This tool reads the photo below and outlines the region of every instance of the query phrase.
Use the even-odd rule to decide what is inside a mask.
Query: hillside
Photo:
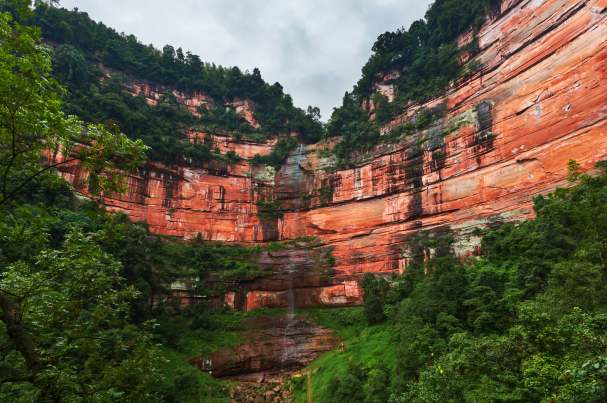
[[[86,168],[78,159],[58,166],[56,174],[71,184],[79,196],[65,185],[58,197],[52,185],[41,180],[16,202],[37,213],[49,208],[48,243],[59,251],[72,226],[87,232],[121,233],[98,244],[121,263],[120,277],[142,294],[128,304],[129,323],[143,329],[152,318],[158,325],[149,332],[167,361],[161,367],[166,377],[153,391],[171,402],[240,401],[307,402],[309,372],[311,402],[602,402],[607,395],[605,270],[607,119],[607,3],[603,0],[438,0],[411,27],[380,35],[353,91],[347,93],[327,124],[321,123],[318,108],[298,109],[280,84],[265,83],[259,70],[242,72],[238,67],[221,67],[168,44],[161,50],[90,19],[85,12],[40,5],[26,24],[39,27],[52,56],[52,75],[67,91],[62,97],[62,111],[147,145],[144,163],[126,176],[127,191],[94,195]],[[27,256],[13,247],[2,251],[0,264],[14,264]],[[63,154],[48,154],[48,163],[60,163]],[[35,241],[29,240],[20,249],[34,250]],[[17,222],[29,216],[19,212]]]
[[[106,205],[126,212],[135,220],[147,220],[153,232],[187,238],[200,234],[203,240],[252,243],[289,240],[316,235],[335,259],[335,276],[319,281],[309,278],[295,286],[297,307],[360,305],[362,293],[355,276],[368,272],[385,276],[400,271],[421,252],[427,258],[435,253],[430,247],[422,251],[410,250],[408,241],[426,230],[428,236],[454,235],[453,243],[439,250],[464,258],[477,252],[480,239],[471,232],[476,228],[487,229],[508,222],[514,223],[533,217],[532,196],[549,193],[566,182],[566,162],[574,158],[586,170],[604,157],[604,88],[602,11],[583,2],[551,1],[538,5],[525,2],[505,2],[473,31],[466,31],[456,38],[459,44],[474,43],[477,48],[470,63],[482,65],[482,69],[459,76],[440,96],[420,101],[407,101],[407,110],[392,109],[384,125],[378,116],[386,106],[401,104],[408,98],[397,94],[391,102],[375,110],[372,98],[352,99],[351,107],[368,117],[366,123],[354,120],[345,125],[353,130],[314,144],[295,145],[283,165],[266,166],[257,163],[253,155],[277,152],[271,143],[236,141],[231,135],[203,132],[197,136],[213,138],[213,147],[219,147],[222,156],[229,151],[246,158],[232,163],[211,159],[199,168],[178,160],[169,164],[150,160],[140,174],[129,178],[130,190],[122,200],[106,199]],[[262,300],[267,307],[284,306],[287,285],[279,271],[272,289],[244,284],[238,290],[225,293],[230,301],[241,301],[238,307],[252,309]],[[400,63],[374,73],[371,88],[375,98],[393,93],[400,77],[409,73]],[[347,153],[348,166],[343,166],[344,145],[375,132],[380,138],[359,152],[355,147]],[[77,183],[77,166],[63,171],[62,176]],[[337,110],[326,131],[330,135],[344,109]],[[159,96],[159,91],[132,89],[143,92],[149,103]],[[184,94],[182,103],[196,102]],[[279,149],[281,154],[289,149],[290,143]],[[466,50],[459,58],[473,56]],[[247,289],[247,302],[241,299]]]

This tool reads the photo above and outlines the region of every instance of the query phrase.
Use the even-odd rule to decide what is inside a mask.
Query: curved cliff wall
[[[516,222],[533,217],[532,196],[545,194],[566,183],[566,161],[574,158],[586,169],[607,156],[607,0],[504,1],[480,29],[478,52],[471,57],[484,63],[481,71],[457,83],[444,97],[410,107],[408,112],[382,130],[384,134],[418,115],[421,107],[437,116],[432,126],[395,144],[383,144],[366,154],[353,156],[351,169],[335,170],[334,160],[317,151],[328,145],[299,146],[278,172],[266,167],[250,167],[246,161],[232,166],[212,162],[202,168],[188,167],[185,161],[172,167],[150,162],[130,179],[131,191],[123,200],[106,199],[108,207],[125,211],[135,220],[147,219],[154,232],[187,238],[200,232],[205,240],[255,243],[315,236],[325,243],[321,248],[337,259],[330,276],[308,276],[302,263],[294,289],[296,307],[352,305],[362,302],[357,276],[368,271],[382,275],[402,271],[409,260],[441,252],[435,249],[416,250],[408,241],[425,230],[432,234],[456,233],[456,242],[447,247],[462,258],[478,249],[478,241],[471,231],[506,222]],[[287,281],[265,281],[253,285],[242,284],[227,293],[225,299],[232,305],[247,310],[259,306],[287,306]],[[234,150],[241,156],[270,153],[273,144],[246,143],[216,136],[213,140],[224,150]],[[260,220],[255,202],[270,193],[282,203],[284,218]],[[374,89],[389,94],[394,77],[407,72],[391,71],[377,74]],[[64,170],[63,176],[77,183],[78,167]],[[285,278],[289,265],[276,264],[276,278]],[[461,36],[461,45],[470,39],[469,35]]]

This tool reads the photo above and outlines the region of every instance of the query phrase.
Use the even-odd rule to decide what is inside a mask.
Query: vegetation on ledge
[[[495,0],[438,0],[431,4],[423,20],[414,21],[408,30],[402,28],[394,32],[387,32],[379,36],[372,49],[373,53],[362,70],[363,75],[351,92],[346,92],[340,107],[334,109],[326,128],[328,137],[341,137],[343,145],[337,145],[335,153],[342,160],[355,151],[362,152],[381,142],[391,142],[406,131],[408,127],[398,128],[390,137],[380,136],[379,129],[402,114],[408,107],[411,101],[417,102],[441,95],[461,78],[475,74],[483,65],[477,62],[461,63],[464,55],[474,55],[477,48],[476,38],[462,47],[457,47],[456,38],[471,28],[474,36],[482,23],[499,2]],[[394,84],[394,99],[389,103],[387,97],[371,88],[373,77],[377,72],[386,71],[391,68],[397,68],[402,73]],[[363,100],[374,102],[375,109],[369,112],[362,109]],[[370,115],[374,113],[374,119],[370,120]]]
[[[305,111],[294,106],[290,94],[285,94],[279,82],[269,86],[262,78],[259,70],[242,72],[238,67],[226,68],[201,61],[198,56],[167,45],[161,51],[150,45],[143,45],[132,35],[126,35],[93,20],[84,12],[39,4],[25,24],[41,27],[42,38],[58,46],[53,53],[53,76],[69,90],[64,94],[63,110],[87,122],[102,123],[122,131],[132,139],[141,139],[149,148],[146,155],[152,160],[173,164],[180,159],[196,164],[213,159],[232,164],[238,160],[237,156],[212,153],[213,143],[207,139],[190,138],[187,128],[203,133],[228,134],[238,141],[245,138],[254,141],[262,141],[278,135],[296,133],[306,142],[315,142],[321,139],[324,130],[318,108],[310,107]],[[198,108],[198,117],[181,106],[172,92],[167,90],[154,106],[149,106],[144,95],[134,96],[123,90],[123,84],[140,84],[140,79],[188,92],[197,91],[209,95],[212,99],[209,104]],[[233,102],[236,98],[251,100],[254,118],[261,123],[261,128],[254,129],[241,114],[236,113]],[[279,167],[286,158],[279,149],[279,155],[266,161],[265,156],[255,162]],[[17,14],[12,4],[1,2],[0,10]],[[111,78],[106,75],[107,68],[112,69]]]

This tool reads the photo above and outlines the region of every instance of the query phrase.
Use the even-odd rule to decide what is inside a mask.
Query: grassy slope
[[[372,367],[378,359],[382,359],[389,365],[393,364],[392,344],[390,340],[390,330],[387,323],[369,328],[361,320],[362,307],[331,309],[327,308],[313,309],[298,309],[291,311],[296,314],[306,314],[316,319],[318,324],[338,331],[345,344],[344,352],[337,350],[324,354],[300,372],[311,371],[312,401],[319,402],[325,401],[326,387],[328,381],[334,374],[346,371],[350,357],[357,362],[365,363],[365,366]],[[224,331],[188,331],[181,334],[178,346],[171,348],[165,346],[161,347],[167,361],[161,370],[167,379],[172,380],[174,374],[180,369],[188,371],[194,370],[186,361],[202,354],[208,354],[246,341],[246,335],[235,333],[240,332],[237,328],[234,332]],[[223,401],[229,396],[228,392],[232,382],[216,379],[206,373],[196,371],[202,388],[201,401],[216,402]],[[293,391],[293,402],[307,402],[307,388],[306,377],[292,379]],[[277,308],[257,311],[255,316],[275,316],[292,312],[283,309]],[[343,324],[345,315],[355,319],[354,324]],[[238,315],[240,321],[251,315],[244,312]],[[214,397],[209,396],[208,386],[213,387]]]
[[[311,374],[311,402],[323,402],[328,401],[327,388],[329,381],[335,374],[343,373],[347,371],[349,361],[352,360],[356,363],[363,364],[363,368],[373,368],[378,360],[382,359],[389,367],[393,366],[395,358],[392,352],[394,344],[391,340],[391,330],[387,322],[376,326],[368,327],[360,320],[351,325],[345,325],[335,318],[335,312],[347,313],[361,317],[362,308],[356,307],[352,308],[326,309],[317,309],[301,310],[301,313],[307,313],[317,318],[320,325],[339,330],[345,347],[343,352],[339,349],[327,353],[320,357],[299,373],[305,374],[308,370]],[[290,383],[292,387],[293,403],[307,403],[307,378],[304,376],[299,378],[293,378]]]
[[[191,371],[197,374],[202,396],[200,401],[209,402],[224,402],[229,395],[229,389],[232,382],[217,379],[205,372],[199,371],[190,365],[188,361],[202,354],[207,354],[232,346],[239,344],[245,340],[244,336],[225,331],[189,331],[182,333],[177,347],[170,348],[165,346],[160,347],[166,361],[161,370],[167,380],[174,381],[174,375],[180,369],[183,371]],[[209,387],[212,387],[213,393],[213,397],[210,396]]]

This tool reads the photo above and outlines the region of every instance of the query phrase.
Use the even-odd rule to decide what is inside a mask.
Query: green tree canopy
[[[124,174],[135,171],[143,160],[145,148],[141,142],[129,140],[124,134],[109,131],[102,125],[86,125],[74,116],[67,116],[62,112],[60,95],[65,91],[50,75],[52,62],[49,49],[41,45],[39,28],[25,26],[13,20],[10,13],[1,13],[0,19],[0,115],[0,214],[0,390],[5,391],[4,384],[20,390],[19,401],[38,402],[110,402],[121,401],[138,402],[161,401],[150,389],[160,378],[157,369],[160,358],[145,329],[127,325],[128,302],[140,295],[134,288],[121,286],[121,265],[115,258],[99,249],[99,243],[110,242],[117,236],[112,229],[86,234],[77,228],[68,232],[59,248],[51,244],[52,216],[48,210],[27,208],[23,203],[23,195],[42,185],[50,191],[66,192],[71,186],[54,173],[59,166],[78,162],[88,193],[93,196],[120,193],[126,189]],[[85,67],[72,50],[66,47],[59,54],[58,62],[71,80]],[[24,18],[30,13],[28,1],[18,1],[14,3]]]
[[[3,123],[0,127],[0,207],[23,191],[29,183],[44,176],[47,181],[62,182],[53,172],[60,166],[78,161],[84,173],[81,184],[88,186],[88,191],[95,196],[125,191],[124,174],[135,170],[143,160],[145,147],[141,141],[132,141],[122,133],[111,133],[102,125],[86,125],[76,117],[65,115],[61,108],[61,99],[58,94],[64,91],[51,76],[52,62],[49,49],[40,45],[40,31],[35,27],[28,27],[13,21],[10,13],[1,13],[0,18],[0,40],[3,45],[0,50],[0,119]],[[78,64],[77,60],[67,66],[75,75],[79,67],[69,67]],[[69,49],[63,53],[69,61]]]

